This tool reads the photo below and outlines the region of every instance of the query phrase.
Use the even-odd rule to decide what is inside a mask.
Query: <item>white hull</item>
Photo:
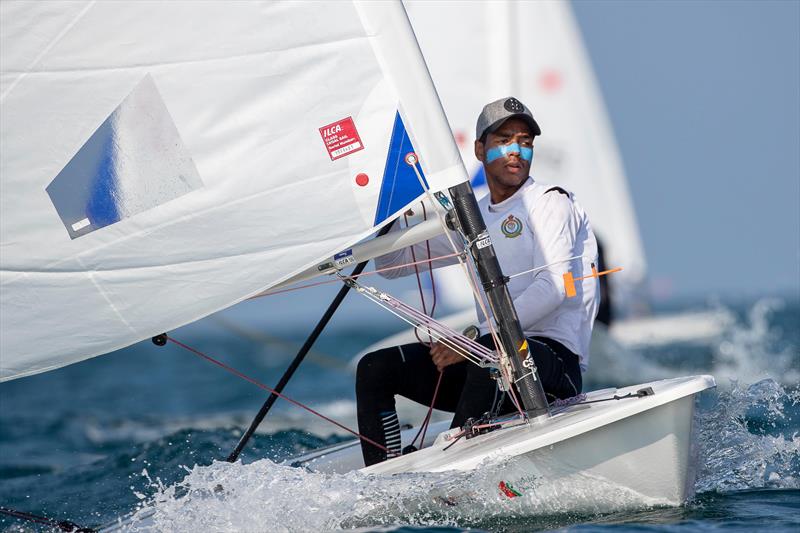
[[[520,493],[519,498],[535,504],[537,499],[555,495],[569,503],[565,510],[607,510],[609,500],[614,500],[614,508],[650,505],[679,505],[693,496],[692,428],[695,394],[715,385],[712,376],[698,376],[658,381],[629,387],[592,392],[587,395],[587,401],[631,393],[645,387],[652,387],[655,395],[566,407],[547,419],[491,432],[468,440],[463,438],[446,450],[452,442],[441,438],[432,443],[437,433],[447,428],[446,422],[431,426],[425,449],[363,469],[364,473],[389,474],[417,472],[470,471],[488,461],[493,463],[483,481],[481,492],[494,485],[498,494],[505,494],[499,487],[501,482]],[[343,473],[363,466],[360,448],[355,441],[300,458],[292,463],[322,472]],[[403,431],[403,446],[416,434],[415,430]]]

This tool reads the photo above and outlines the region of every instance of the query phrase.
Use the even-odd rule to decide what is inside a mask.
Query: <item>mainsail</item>
[[[532,171],[535,179],[560,185],[574,192],[589,215],[596,233],[603,242],[608,264],[625,267],[625,274],[613,280],[618,299],[626,299],[638,291],[646,276],[646,260],[624,171],[609,119],[575,20],[567,1],[547,0],[524,2],[501,0],[481,2],[420,1],[406,0],[405,5],[466,164],[476,187],[485,182],[482,170],[473,153],[476,117],[484,104],[514,94],[531,107],[544,134],[537,139]],[[465,296],[463,306],[471,305],[471,298],[467,291],[460,290]]]
[[[432,192],[463,182],[467,177],[402,4],[381,2],[268,3],[264,2],[130,2],[3,2],[0,6],[0,288],[0,381],[49,370],[117,349],[201,318],[287,279],[366,237],[424,194],[407,154],[417,153],[417,169]]]

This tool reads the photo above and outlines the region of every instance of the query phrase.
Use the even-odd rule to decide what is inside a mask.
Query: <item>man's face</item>
[[[515,117],[507,120],[494,132],[488,134],[484,144],[476,140],[475,147],[475,155],[484,165],[488,179],[503,188],[518,188],[528,178],[532,159],[532,150],[534,138],[528,125],[524,120]]]

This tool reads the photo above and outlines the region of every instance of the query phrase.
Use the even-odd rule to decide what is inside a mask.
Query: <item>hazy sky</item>
[[[656,291],[676,295],[731,294],[788,291],[796,297],[800,291],[800,1],[592,1],[576,0],[573,6],[614,126],[628,176],[648,260],[650,276]]]

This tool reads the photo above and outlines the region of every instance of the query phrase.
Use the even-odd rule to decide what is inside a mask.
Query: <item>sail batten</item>
[[[3,3],[0,133],[0,381],[55,368],[122,347],[206,316],[283,282],[364,239],[424,193],[414,177],[414,193],[400,193],[408,180],[387,167],[392,131],[399,115],[430,189],[441,190],[467,178],[402,5],[393,3],[327,2],[277,4],[265,2],[140,3],[94,3],[82,10],[63,2]],[[28,34],[29,24],[47,17],[46,37]],[[380,205],[381,194],[394,200]]]

